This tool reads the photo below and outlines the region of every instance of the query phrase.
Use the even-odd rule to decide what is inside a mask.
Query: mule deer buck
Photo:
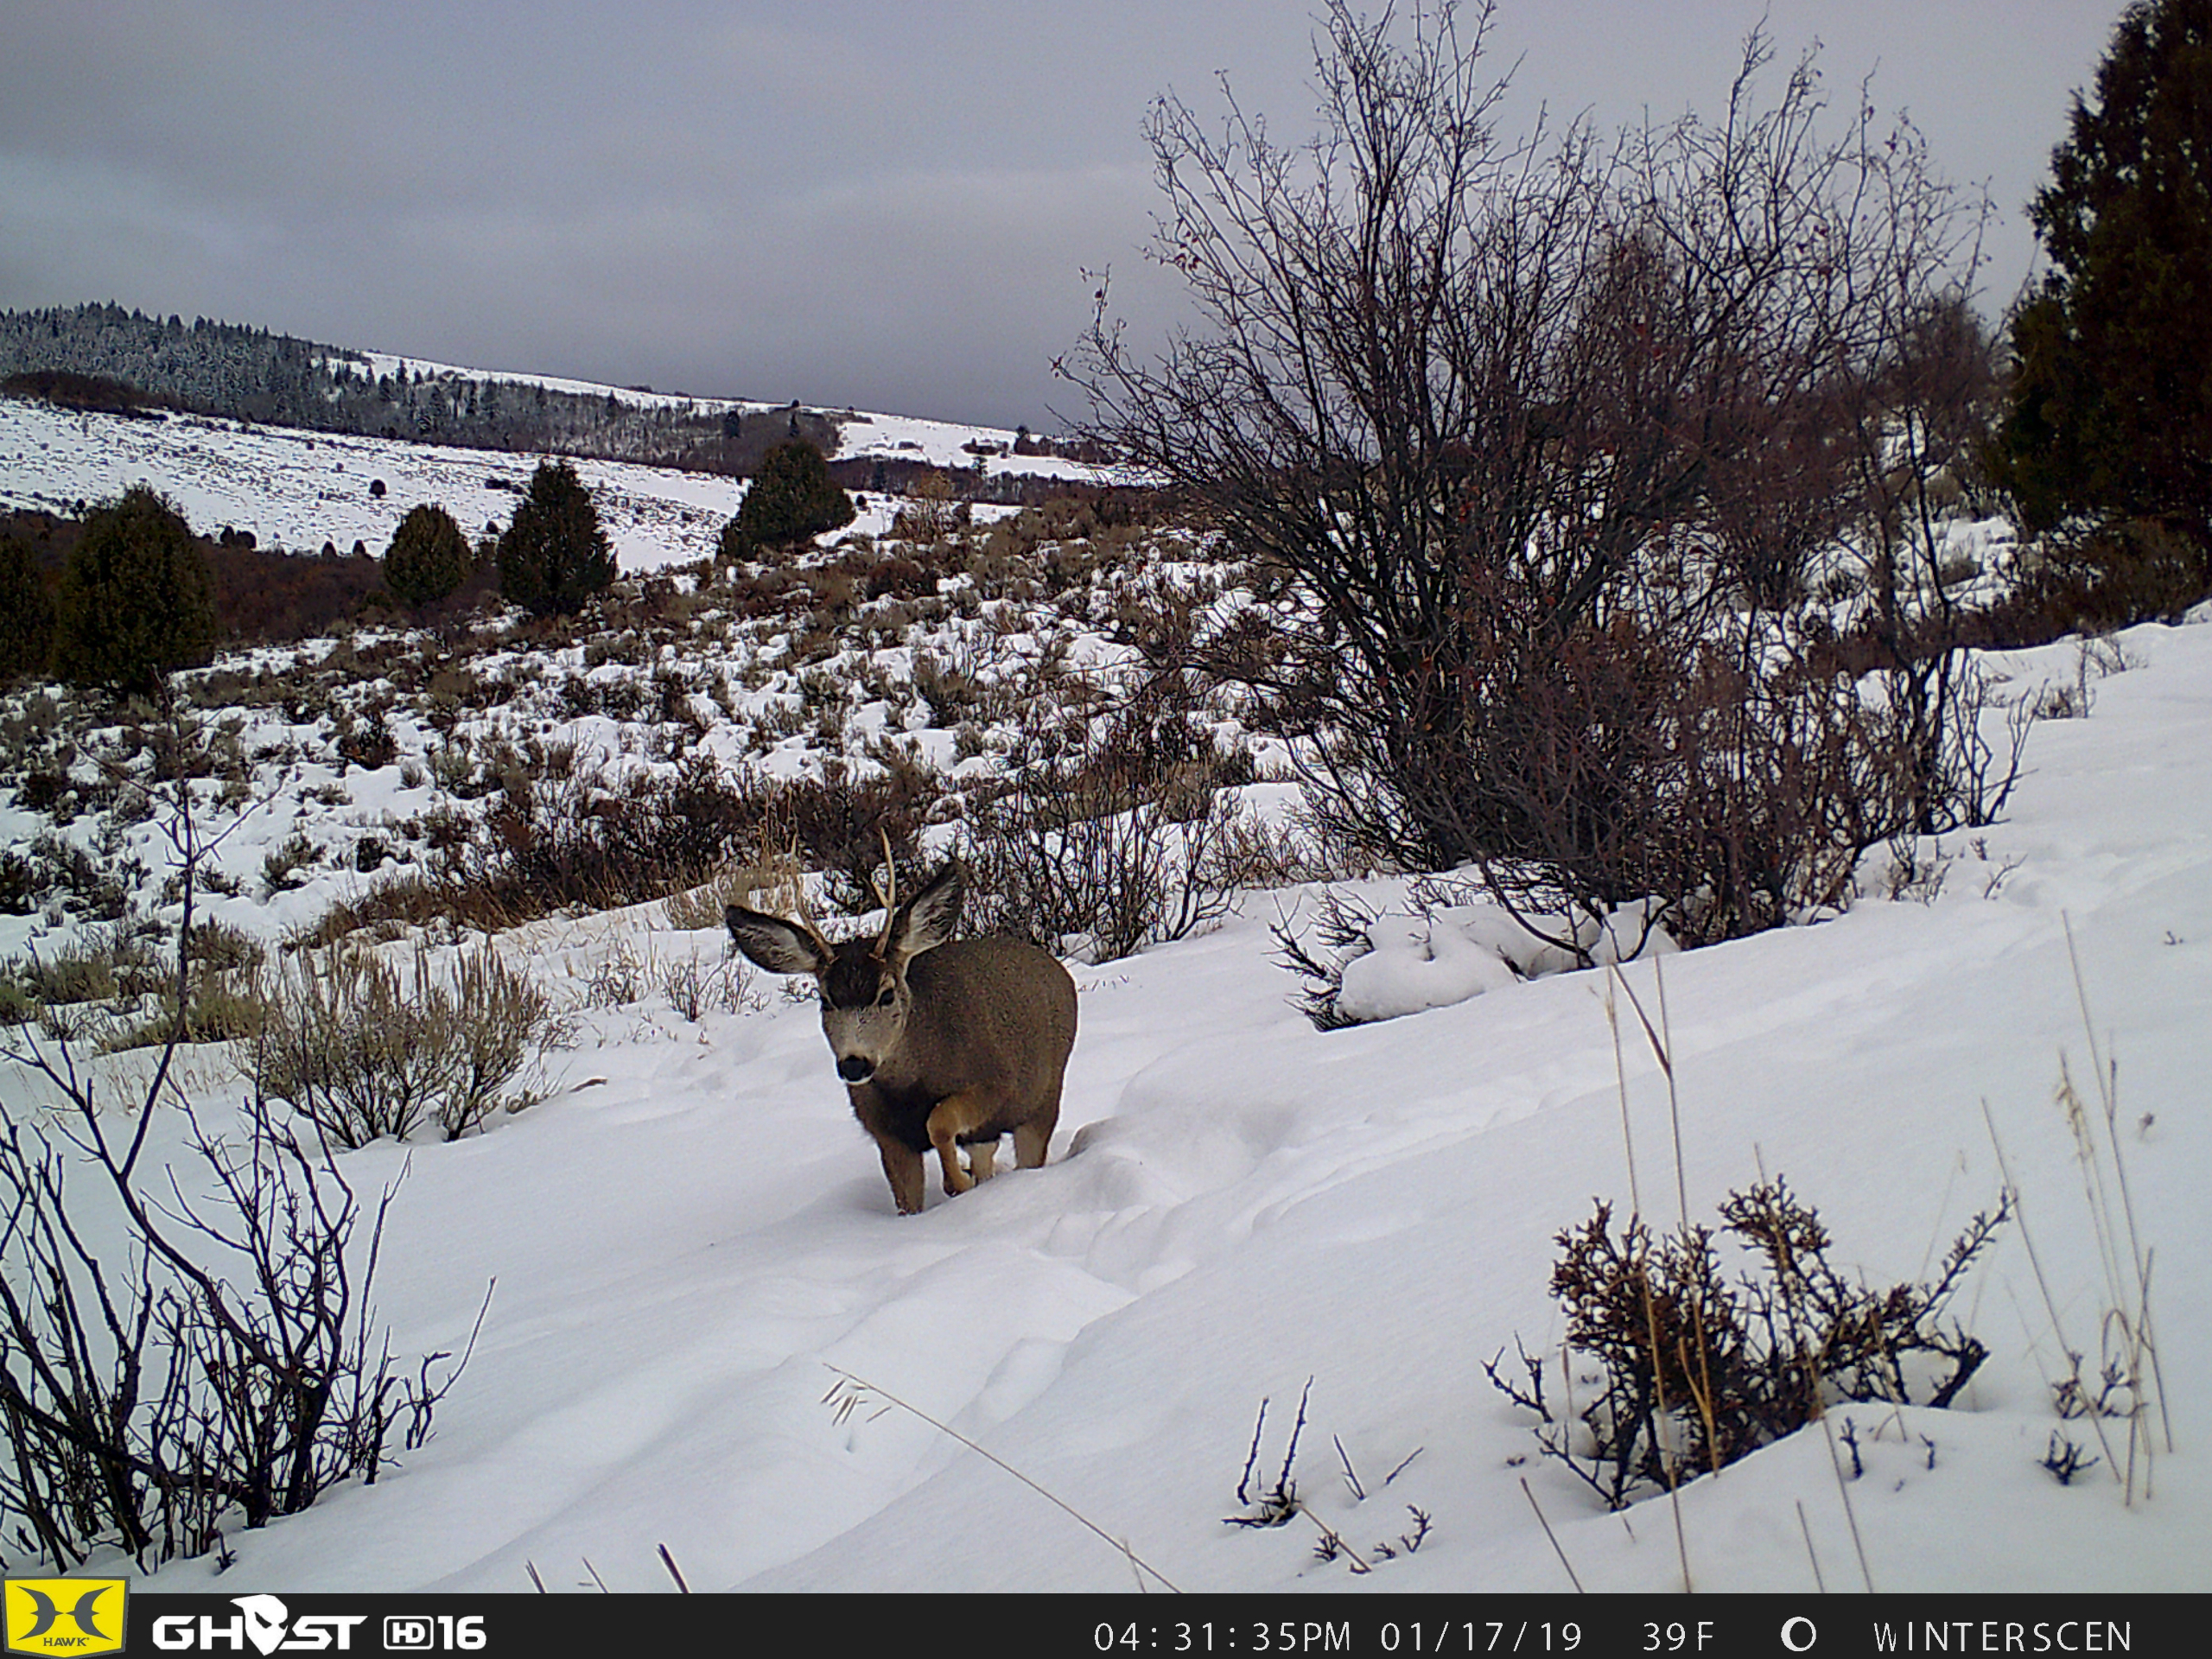
[[[965,879],[955,860],[903,906],[894,904],[896,880],[886,842],[887,887],[876,889],[887,917],[880,937],[831,944],[817,929],[800,897],[791,919],[729,905],[725,920],[737,948],[771,972],[811,975],[819,988],[823,1026],[856,1117],[875,1141],[899,1212],[912,1215],[923,1210],[925,1152],[936,1149],[947,1194],[957,1194],[992,1175],[998,1137],[1011,1131],[1019,1167],[1042,1166],[1058,1115],[1064,1074],[1077,1029],[1077,995],[1070,975],[1052,956],[1034,945],[1003,937],[947,941],[957,918]]]

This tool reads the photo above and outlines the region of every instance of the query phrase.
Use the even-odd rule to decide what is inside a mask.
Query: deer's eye
[[[896,1000],[895,988],[886,987],[876,1000],[876,1005],[880,1007],[891,1007]]]

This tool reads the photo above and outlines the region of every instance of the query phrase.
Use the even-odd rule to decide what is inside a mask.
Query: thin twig
[[[1637,1166],[1634,1155],[1629,1095],[1615,988],[1621,976],[1618,963],[1609,964],[1605,998],[1605,1013],[1613,1046],[1624,1154],[1631,1194],[1632,1211],[1640,1216],[1642,1209]]]
[[[689,1584],[676,1563],[667,1545],[664,1542],[657,1546],[658,1556],[680,1592],[686,1594],[690,1593]]]
[[[1825,1583],[1814,1544],[1802,1500],[1796,1500],[1796,1508],[1818,1592],[1827,1594]]]
[[[1253,1437],[1236,1492],[1238,1503],[1248,1504],[1253,1501],[1249,1493],[1249,1482],[1255,1467],[1263,1431],[1265,1414],[1269,1403],[1268,1398],[1263,1396],[1258,1409]]]
[[[1357,1501],[1365,1502],[1367,1494],[1357,1477],[1351,1461],[1342,1443],[1340,1437],[1332,1435],[1332,1442],[1338,1453],[1348,1484]]]
[[[1843,1477],[1836,1447],[1837,1440],[1832,1415],[1823,1411],[1820,1417],[1829,1452],[1832,1474],[1835,1479],[1866,1592],[1870,1594],[1875,1593],[1871,1572],[1847,1485]]]
[[[1519,1483],[1556,1555],[1578,1593],[1586,1592],[1533,1494],[1526,1477],[1522,1477]]]

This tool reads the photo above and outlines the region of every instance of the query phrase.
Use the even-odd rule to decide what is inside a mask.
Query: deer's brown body
[[[898,1209],[918,1213],[923,1206],[925,1153],[938,1152],[946,1192],[957,1194],[992,1174],[998,1137],[1011,1133],[1020,1168],[1043,1165],[1059,1109],[1064,1074],[1076,1033],[1077,998],[1072,979],[1052,955],[1022,941],[990,938],[944,942],[957,913],[963,877],[954,862],[904,906],[887,906],[882,938],[832,945],[810,925],[731,906],[726,918],[734,939],[749,958],[774,972],[811,974],[821,992],[823,1025],[856,1117],[876,1142]]]

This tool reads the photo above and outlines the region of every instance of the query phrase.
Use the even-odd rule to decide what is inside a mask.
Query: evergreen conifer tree
[[[169,671],[212,661],[216,632],[213,578],[204,556],[181,514],[154,491],[141,484],[116,501],[92,509],[66,564],[57,600],[54,666],[59,676],[79,686],[101,686],[120,692],[152,692]]]
[[[474,554],[461,530],[441,505],[424,504],[411,509],[398,525],[385,559],[385,585],[394,598],[409,606],[417,606],[443,599],[457,589],[474,567]]]
[[[2123,14],[2096,75],[2094,99],[2075,96],[2069,139],[2053,152],[2051,180],[2029,209],[2052,268],[2012,326],[2017,371],[2012,408],[1999,440],[1999,466],[2031,526],[2049,528],[2078,514],[2135,525],[2127,539],[2179,537],[2191,545],[2201,577],[2212,544],[2212,0],[2139,0]]]
[[[719,556],[724,562],[752,557],[762,547],[788,544],[851,523],[856,513],[849,493],[831,479],[822,451],[805,439],[794,439],[768,450],[738,510],[721,534]]]
[[[498,562],[502,595],[540,615],[575,613],[592,594],[606,588],[615,575],[615,561],[590,493],[569,462],[541,462],[534,475],[528,493],[499,543]]]

